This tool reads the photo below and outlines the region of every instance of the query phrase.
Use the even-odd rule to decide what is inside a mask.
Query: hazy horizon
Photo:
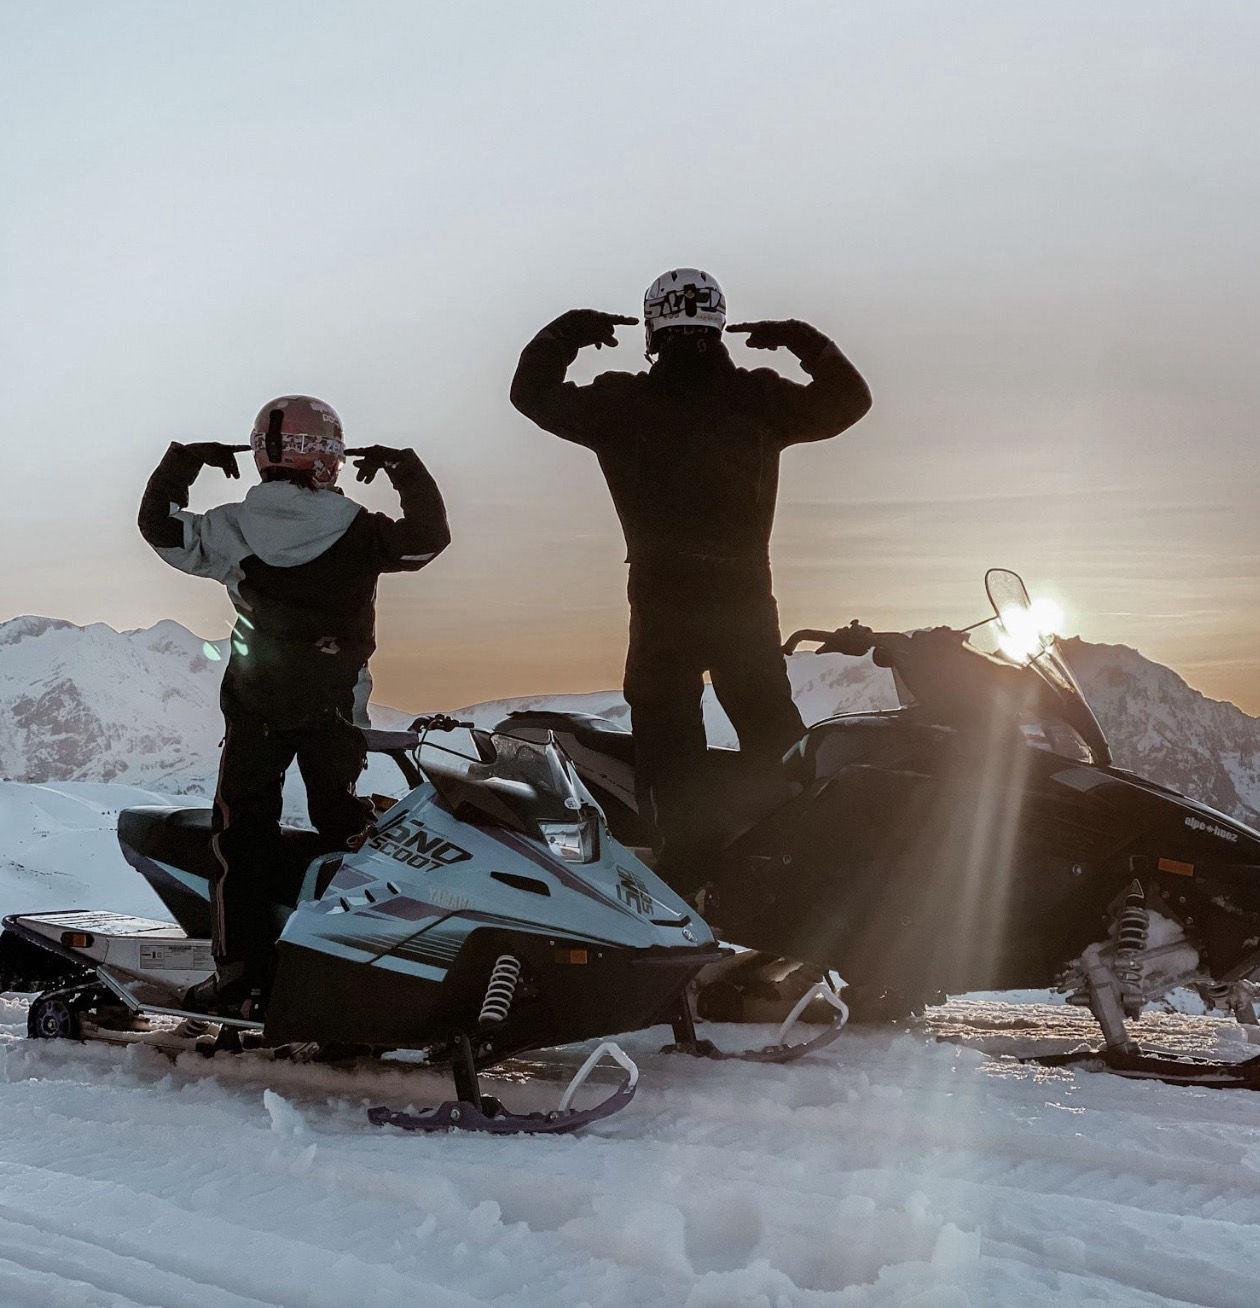
[[[170,616],[208,637],[226,632],[230,610],[221,587],[171,571],[140,540],[133,521],[142,486],[169,439],[242,441],[257,407],[276,393],[317,393],[340,410],[350,443],[415,444],[444,489],[455,541],[424,573],[382,578],[375,677],[381,702],[427,709],[519,694],[618,687],[626,622],[621,536],[593,455],[537,431],[506,400],[518,351],[541,324],[573,305],[637,314],[643,287],[665,267],[699,263],[723,281],[733,318],[802,317],[832,335],[870,381],[874,410],[841,439],[786,452],[773,556],[783,626],[966,624],[984,615],[983,570],[1009,566],[1064,605],[1069,632],[1138,648],[1206,693],[1260,715],[1256,307],[1260,302],[1260,172],[1252,128],[1260,118],[1260,10],[1240,0],[1035,6],[975,0],[797,4],[788,18],[747,1],[605,10],[574,3],[453,9],[383,2],[352,10],[322,0],[186,9],[143,0],[116,7],[71,0],[52,8],[0,3],[0,102],[13,129],[0,138],[0,398],[10,431],[0,619],[30,612],[130,629]],[[586,352],[572,375],[643,366],[641,329],[625,328],[618,351]],[[209,470],[193,490],[199,509],[243,493]],[[799,375],[789,359],[732,345],[737,361]],[[391,510],[394,496],[373,486],[364,501]]]

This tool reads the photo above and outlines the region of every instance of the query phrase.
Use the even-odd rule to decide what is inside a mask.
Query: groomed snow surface
[[[1253,1308],[1260,1296],[1260,1135],[1255,1094],[1200,1091],[1029,1067],[933,1039],[931,1023],[908,1031],[857,1028],[826,1053],[790,1067],[700,1062],[654,1052],[669,1034],[663,1027],[626,1040],[644,1075],[637,1099],[622,1115],[568,1138],[419,1137],[369,1125],[365,1105],[434,1103],[447,1093],[443,1077],[429,1071],[332,1069],[183,1054],[175,1065],[152,1051],[27,1040],[23,1001],[0,1000],[0,1303],[7,1305],[282,1305],[306,1308],[485,1305],[903,1305],[956,1308],[966,1305],[1181,1304]],[[993,1003],[950,1006],[945,1017],[974,1031],[1040,1011]],[[513,1106],[536,1107],[554,1086],[495,1085]],[[1208,1018],[1160,1019],[1202,1045]],[[541,1067],[554,1079],[578,1057],[569,1049]],[[737,1045],[750,1033],[720,1027],[708,1033]]]
[[[368,1124],[366,1105],[427,1106],[448,1096],[444,1075],[388,1062],[348,1070],[187,1053],[174,1062],[153,1051],[26,1039],[24,998],[0,998],[0,1305],[341,1308],[646,1305],[717,1308],[873,1305],[955,1308],[971,1305],[1195,1305],[1252,1308],[1260,1301],[1260,1094],[1196,1090],[1025,1065],[1001,1054],[1057,1049],[1093,1033],[1083,1012],[998,996],[957,1000],[909,1027],[855,1027],[827,1050],[788,1067],[700,1061],[660,1053],[665,1027],[623,1039],[642,1070],[638,1097],[624,1113],[567,1138],[422,1137]],[[42,846],[53,852],[46,892],[69,873],[76,829],[93,887],[120,895],[129,875],[98,836],[120,794],[67,787],[8,787],[0,805],[6,896],[29,884]],[[1148,1042],[1236,1058],[1255,1052],[1236,1023],[1186,1014],[1148,1014],[1139,1026]],[[571,1047],[513,1065],[489,1087],[516,1109],[548,1107],[586,1047]],[[772,1028],[711,1027],[704,1032],[729,1048],[771,1038]],[[21,907],[75,907],[35,893]]]

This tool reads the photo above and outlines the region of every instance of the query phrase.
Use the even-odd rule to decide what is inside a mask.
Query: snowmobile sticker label
[[[645,882],[633,872],[618,865],[618,876],[617,895],[619,900],[643,916],[651,916],[655,902]]]
[[[470,860],[471,853],[427,829],[418,817],[407,815],[380,831],[368,842],[368,846],[396,861],[420,870],[434,870]]]
[[[183,943],[142,944],[139,949],[139,964],[144,970],[209,971],[213,969],[214,963],[210,947],[205,943],[190,942]]]
[[[1238,843],[1238,834],[1213,823],[1205,821],[1194,816],[1186,816],[1185,821],[1185,826],[1191,829],[1207,833],[1231,843]]]

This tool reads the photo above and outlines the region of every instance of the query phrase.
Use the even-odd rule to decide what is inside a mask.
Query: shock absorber
[[[521,971],[521,962],[511,954],[503,954],[498,957],[492,969],[478,1018],[479,1025],[483,1027],[495,1024],[504,1020],[509,1012]]]
[[[1126,1014],[1135,1018],[1140,1012],[1143,1001],[1141,992],[1142,964],[1141,957],[1148,945],[1150,915],[1145,906],[1145,893],[1140,883],[1135,880],[1127,890],[1123,907],[1118,916],[1116,938],[1114,972],[1122,987]]]

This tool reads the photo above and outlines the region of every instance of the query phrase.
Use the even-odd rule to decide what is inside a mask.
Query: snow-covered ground
[[[1005,1054],[1059,1049],[1094,1035],[1088,1014],[1030,996],[959,999],[907,1027],[855,1027],[827,1050],[787,1067],[699,1061],[659,1053],[664,1027],[625,1038],[643,1073],[637,1098],[621,1115],[566,1138],[417,1137],[368,1124],[366,1105],[432,1105],[450,1093],[444,1075],[394,1063],[348,1071],[220,1055],[214,1058],[26,1039],[24,998],[0,998],[0,1304],[8,1308],[182,1308],[435,1306],[679,1305],[688,1308],[902,1305],[908,1308],[1109,1304],[1253,1308],[1260,1299],[1260,1095],[1170,1087],[1026,1065]],[[5,909],[96,906],[158,914],[162,911],[118,853],[111,829],[118,806],[157,797],[119,785],[0,786],[0,887]],[[1158,1013],[1145,1016],[1138,1034],[1162,1045],[1239,1059],[1255,1052],[1236,1024],[1202,1016]],[[513,1064],[489,1088],[523,1111],[548,1106],[584,1050],[572,1047]],[[772,1031],[715,1027],[706,1032],[730,1048],[770,1038]]]
[[[187,796],[171,797],[132,786],[76,782],[42,785],[0,781],[0,911],[3,915],[60,908],[101,907],[142,916],[169,917],[157,896],[122,858],[115,833],[118,814],[123,807],[150,804],[197,804]]]
[[[153,1052],[26,1040],[22,1001],[0,1000],[0,1304],[356,1308],[676,1304],[688,1308],[890,1305],[949,1308],[971,1305],[1202,1305],[1253,1308],[1260,1296],[1260,1097],[1243,1092],[1199,1091],[1033,1067],[934,1039],[936,1032],[1037,1047],[1036,1021],[1087,1023],[1072,1010],[957,1001],[909,1030],[856,1028],[822,1054],[788,1067],[696,1061],[659,1053],[664,1027],[626,1040],[643,1073],[638,1099],[621,1115],[569,1138],[421,1137],[369,1125],[366,1104],[435,1102],[446,1090],[436,1073],[332,1069],[184,1055],[174,1065]],[[1168,1042],[1247,1051],[1226,1038],[1239,1030],[1208,1018],[1164,1014],[1145,1023]],[[501,1096],[528,1108],[543,1092],[505,1081]],[[709,1029],[731,1045],[748,1031]]]

